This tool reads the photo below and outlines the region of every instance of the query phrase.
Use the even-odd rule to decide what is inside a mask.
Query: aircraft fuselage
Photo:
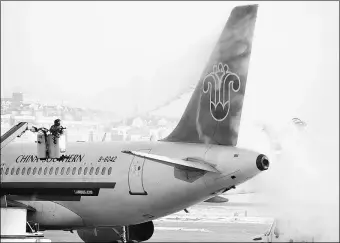
[[[33,207],[37,210],[29,220],[39,222],[43,227],[54,229],[69,227],[73,228],[95,226],[105,226],[130,225],[145,222],[177,212],[216,195],[251,178],[260,172],[256,165],[256,160],[259,153],[233,147],[213,145],[163,142],[120,142],[88,143],[80,142],[68,144],[66,153],[67,157],[62,160],[53,159],[41,160],[36,157],[36,146],[32,144],[12,144],[3,149],[1,156],[3,172],[2,181],[11,194],[23,194],[15,198]],[[182,167],[164,164],[122,153],[123,150],[130,150],[141,151],[181,159],[190,157],[203,159],[222,173],[206,172],[195,170],[189,170]]]

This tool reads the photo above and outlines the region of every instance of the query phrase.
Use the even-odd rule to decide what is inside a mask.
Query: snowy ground
[[[246,208],[242,207],[229,207],[227,203],[218,206],[206,204],[202,204],[189,208],[189,214],[182,211],[154,221],[155,227],[155,233],[149,242],[249,242],[257,235],[262,234],[267,230],[273,219],[271,218],[255,217],[253,216],[245,217]],[[45,231],[45,237],[50,239],[54,242],[82,242],[76,233],[72,234],[68,232],[58,231]]]

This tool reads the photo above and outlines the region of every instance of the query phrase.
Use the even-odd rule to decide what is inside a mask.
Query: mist
[[[247,88],[241,122],[238,146],[258,151],[267,155],[270,161],[270,168],[244,185],[258,192],[249,197],[249,203],[259,201],[265,203],[267,207],[261,207],[259,214],[283,220],[289,227],[282,230],[287,236],[299,241],[305,237],[314,238],[315,241],[339,242],[339,71],[338,26],[339,14],[337,8],[339,4],[325,3],[311,3],[308,8],[302,9],[302,2],[289,6],[278,2],[282,11],[269,10],[268,5],[262,5],[259,11],[248,78]],[[306,122],[307,126],[303,128],[295,125],[292,120],[295,116]],[[272,139],[263,131],[263,127],[267,127]],[[273,23],[268,23],[267,19],[272,19]],[[275,19],[285,19],[281,23]]]
[[[268,154],[271,162],[269,171],[264,173],[254,180],[252,186],[258,189],[259,193],[254,195],[250,200],[259,200],[265,203],[266,207],[261,208],[262,214],[273,217],[286,223],[282,228],[281,231],[292,238],[299,239],[299,237],[314,237],[314,241],[339,241],[339,207],[338,162],[338,158],[335,153],[328,150],[321,144],[325,143],[329,145],[327,141],[320,141],[320,137],[313,135],[313,127],[308,126],[303,129],[297,127],[291,123],[278,140],[281,146],[281,150],[279,151],[272,149],[276,146],[271,146]],[[290,228],[285,228],[288,224]]]

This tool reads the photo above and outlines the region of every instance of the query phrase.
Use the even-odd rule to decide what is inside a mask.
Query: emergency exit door
[[[129,170],[128,179],[129,187],[129,191],[130,195],[147,195],[147,193],[145,190],[143,183],[143,169],[145,161],[145,160],[146,159],[135,156],[132,159]],[[151,149],[146,149],[148,150],[139,150],[140,152],[144,152],[149,153]]]

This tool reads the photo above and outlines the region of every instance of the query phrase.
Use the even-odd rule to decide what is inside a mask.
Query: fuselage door
[[[130,195],[147,195],[147,193],[145,189],[144,190],[143,179],[143,170],[145,159],[143,158],[138,157],[134,156],[132,159],[129,170],[128,178],[129,190]],[[138,151],[149,153],[152,150],[150,149],[143,149]]]

